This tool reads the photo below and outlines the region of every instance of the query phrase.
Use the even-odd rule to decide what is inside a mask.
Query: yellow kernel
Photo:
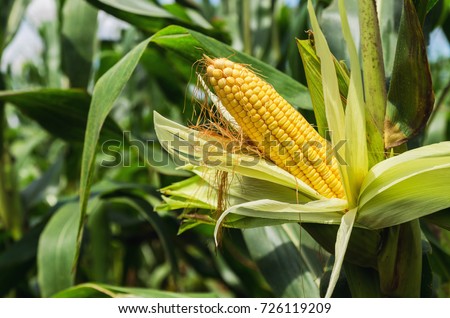
[[[212,86],[216,86],[217,85],[217,81],[214,77],[210,77],[209,79],[210,83]]]
[[[232,68],[228,67],[227,67],[223,70],[223,74],[228,77],[231,76],[232,76],[232,72],[233,72]]]
[[[255,114],[251,116],[252,123],[253,122],[255,122],[260,121],[261,117],[257,114]]]
[[[227,82],[225,78],[222,78],[218,80],[218,84],[219,88],[224,88],[226,86]]]
[[[222,71],[219,69],[214,69],[213,72],[213,74],[212,74],[214,78],[219,79],[221,79],[223,76]]]
[[[240,91],[234,94],[236,100],[241,101],[244,96],[244,94]]]
[[[262,127],[264,126],[265,129],[265,125],[263,120],[258,120],[260,121],[255,122],[255,127],[259,129],[258,130]]]
[[[258,96],[254,94],[249,97],[249,102],[252,104],[256,104],[257,101],[258,103]],[[248,96],[247,93],[246,96]]]
[[[232,77],[227,77],[226,80],[228,84],[228,85],[233,86],[235,83],[235,79]]]
[[[214,67],[217,69],[223,69],[225,64],[225,59],[221,58],[222,59],[215,59],[214,62]]]
[[[235,69],[232,70],[232,76],[235,78],[241,77],[241,71],[239,71],[239,70],[235,68]]]
[[[256,96],[257,100],[254,104],[255,105],[253,105],[256,110],[259,110],[262,106],[262,104],[258,97],[257,98]],[[257,95],[252,95],[255,96]]]
[[[214,66],[210,65],[207,67],[207,74],[210,78],[211,77],[213,76]]]
[[[233,68],[235,65],[235,63],[231,61],[226,59],[224,65],[225,67],[229,68]]]

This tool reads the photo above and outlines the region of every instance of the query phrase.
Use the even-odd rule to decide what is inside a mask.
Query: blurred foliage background
[[[295,38],[306,39],[309,25],[305,1],[283,0],[241,1],[186,0],[170,1],[144,0],[1,0],[0,31],[0,295],[8,297],[72,297],[133,295],[156,297],[188,296],[255,297],[318,297],[322,279],[329,268],[329,254],[298,225],[287,225],[243,230],[226,230],[221,248],[214,247],[211,225],[198,226],[180,233],[179,211],[153,211],[162,204],[158,189],[186,178],[187,172],[179,170],[158,144],[153,129],[153,111],[185,124],[194,118],[196,92],[195,59],[202,54],[202,40],[212,38],[268,64],[291,77],[301,85],[307,86]],[[78,224],[81,160],[88,112],[94,87],[100,77],[139,43],[153,36],[100,132],[100,147],[95,164],[96,168],[80,250],[76,249]],[[450,139],[450,0],[428,1],[429,12],[423,16],[436,101],[430,123],[410,144],[427,144]],[[423,219],[422,227],[427,239],[428,263],[433,276],[427,279],[433,286],[430,296],[450,297],[450,234]],[[401,1],[378,1],[383,40],[386,74],[391,73],[401,9]],[[339,59],[347,59],[339,27],[337,1],[321,0],[315,2],[321,24],[333,52]],[[311,122],[315,121],[307,95],[296,105]],[[342,297],[351,296],[344,277],[334,294]],[[349,10],[350,21],[357,19],[357,10]],[[189,41],[176,35],[184,32],[190,34]],[[355,8],[355,0],[348,0],[349,8]],[[74,265],[73,258],[78,254],[78,262]]]

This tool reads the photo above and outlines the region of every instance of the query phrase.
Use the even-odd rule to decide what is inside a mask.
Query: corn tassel
[[[235,63],[225,58],[212,59],[205,56],[206,70],[206,77],[223,105],[240,126],[244,134],[248,136],[261,152],[277,165],[303,181],[322,195],[328,198],[344,198],[344,192],[340,177],[338,164],[331,152],[326,140],[306,121],[304,117],[276,92],[274,88],[242,64]]]

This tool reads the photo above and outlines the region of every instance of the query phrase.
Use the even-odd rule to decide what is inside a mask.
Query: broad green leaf
[[[84,1],[74,0],[65,0],[62,12],[62,30],[61,34],[62,40],[62,66],[63,70],[69,78],[71,87],[75,87],[86,88],[90,79],[93,56],[94,52],[95,38],[97,27],[97,10]]]
[[[324,137],[326,136],[326,132],[328,127],[326,117],[322,83],[320,61],[315,51],[311,40],[297,40],[297,44],[303,64],[308,85],[308,89],[310,93],[314,111],[318,132]],[[338,61],[334,58],[334,62],[338,79],[339,90],[341,95],[341,99],[344,104],[346,103],[346,99],[348,92],[349,75]]]
[[[154,33],[168,25],[173,24],[178,24],[199,29],[204,31],[211,30],[212,26],[199,14],[192,9],[178,6],[170,6],[166,8],[157,5],[151,2],[143,0],[126,0],[122,1],[104,0],[88,0],[88,2],[100,9],[105,11],[112,15],[129,23],[147,32]]]
[[[62,206],[52,217],[46,226],[40,237],[39,242],[37,258],[38,270],[38,280],[42,296],[48,297],[61,290],[71,287],[74,283],[75,272],[73,269],[73,262],[76,252],[76,246],[77,232],[79,220],[78,203],[69,203]]]
[[[87,206],[93,174],[96,149],[102,127],[117,98],[132,74],[150,39],[147,39],[138,45],[101,77],[95,86],[89,111],[85,135],[82,161],[80,183],[80,202],[77,255],[78,254],[82,236],[82,227],[86,213]]]
[[[135,288],[93,283],[85,283],[66,289],[52,296],[56,298],[84,298],[93,297],[97,298],[102,297],[109,297],[113,298],[126,297],[155,298],[184,298],[188,297],[199,298],[203,297],[207,298],[215,297],[216,295],[209,293],[179,293],[141,288]]]
[[[84,136],[91,98],[85,91],[79,90],[41,89],[26,91],[4,91],[0,92],[0,100],[14,104],[23,114],[38,122],[45,129],[57,137],[73,142],[81,142]],[[100,138],[103,142],[110,139],[122,140],[122,135],[121,130],[115,122],[110,118],[106,118]]]
[[[385,147],[389,148],[397,146],[405,142],[420,131],[427,122],[432,110],[434,102],[434,96],[426,49],[426,45],[422,29],[421,23],[418,18],[413,4],[411,0],[405,0],[400,25],[399,33],[393,72],[388,94],[388,102],[386,113],[385,138]]]
[[[380,193],[371,198],[367,203],[361,206],[359,216],[357,222],[368,227],[375,229],[391,226],[409,221],[441,210],[450,206],[450,200],[448,194],[450,190],[450,185],[441,181],[450,177],[450,164],[443,164],[432,168],[426,168],[417,172],[413,172],[401,179],[397,174],[397,178],[380,189]],[[429,167],[432,161],[424,162]],[[363,194],[362,199],[365,199]]]
[[[332,294],[337,282],[341,270],[345,255],[352,231],[357,212],[356,208],[345,213],[340,224],[337,235],[335,247],[335,259],[327,291],[325,297],[329,298]]]
[[[90,214],[86,225],[89,232],[89,239],[87,245],[85,256],[88,260],[90,265],[87,279],[101,283],[108,283],[108,275],[112,266],[111,265],[111,259],[112,249],[110,243],[112,239],[112,233],[110,221],[108,218],[108,208],[102,207],[93,211]]]
[[[370,171],[363,185],[359,205],[359,215],[356,223],[375,229],[391,226],[409,221],[432,213],[450,207],[450,200],[448,195],[450,187],[448,183],[443,181],[450,176],[450,142],[437,144],[423,147],[408,151],[400,155],[381,162]]]
[[[315,243],[307,233],[301,231],[301,228],[296,224],[286,224],[277,226],[256,228],[243,231],[243,235],[250,254],[277,297],[319,297],[319,293],[318,278],[322,271],[322,266],[321,257],[316,249]]]
[[[204,54],[214,57],[226,57],[236,62],[248,64],[260,74],[265,77],[265,80],[272,84],[279,94],[283,96],[286,100],[296,107],[311,110],[312,106],[309,94],[305,87],[287,75],[281,72],[253,57],[248,56],[233,49],[233,48],[203,34],[178,26],[170,26],[155,34],[152,38],[152,42],[162,47],[173,51],[187,59],[187,63],[193,64],[198,62]]]

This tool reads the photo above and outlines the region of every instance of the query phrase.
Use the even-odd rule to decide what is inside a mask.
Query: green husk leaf
[[[378,261],[378,265],[381,291],[385,296],[394,297],[420,297],[422,277],[422,249],[420,225],[418,220],[411,221],[400,225],[388,228],[385,233],[385,242],[382,247]]]
[[[328,127],[325,110],[321,73],[320,61],[316,53],[311,40],[301,40],[297,39],[297,45],[303,64],[314,110],[315,117],[317,125],[317,129],[322,136],[325,137]],[[338,79],[338,83],[342,101],[345,105],[348,92],[349,77],[347,72],[339,62],[334,58],[334,63]]]
[[[343,107],[341,102],[337,77],[333,62],[333,57],[331,53],[326,40],[319,26],[311,1],[308,0],[308,10],[314,33],[314,38],[316,47],[316,51],[321,61],[322,87],[323,85],[324,100],[328,127],[330,131],[332,144],[336,145],[345,140],[345,116]],[[344,169],[340,166],[341,177],[347,197],[352,197],[352,193],[349,187],[349,177],[346,169]],[[345,147],[342,147],[340,153],[341,158],[346,158]]]
[[[361,56],[363,69],[365,101],[367,140],[367,146],[369,158],[369,168],[384,159],[384,124],[386,109],[386,92],[385,75],[380,32],[375,1],[359,1],[358,3],[361,38]]]
[[[344,2],[341,0],[339,2],[339,8],[342,24],[342,29],[347,46],[350,58],[352,72],[350,78],[350,83],[345,114],[346,156],[347,165],[344,166],[348,173],[350,191],[346,194],[350,207],[356,206],[357,194],[364,178],[368,170],[368,155],[366,139],[366,128],[365,109],[363,85],[360,69],[360,65],[356,47],[352,37],[345,10]]]
[[[221,224],[229,214],[235,214],[249,217],[282,220],[293,222],[317,223],[328,224],[339,224],[342,215],[342,211],[346,209],[347,205],[346,201],[338,199],[327,199],[311,201],[305,204],[290,204],[285,202],[281,202],[268,199],[261,199],[261,200],[246,202],[234,205],[222,213],[217,222],[214,234],[217,242],[217,237]]]
[[[335,259],[327,291],[325,297],[327,298],[331,297],[332,294],[338,280],[344,259],[348,244],[352,231],[354,223],[357,213],[357,209],[352,209],[344,214],[343,216],[338,230],[335,247]]]
[[[303,182],[282,169],[262,158],[257,157],[240,153],[227,153],[223,141],[186,127],[167,119],[155,112],[154,117],[155,130],[159,140],[164,148],[179,161],[186,165],[197,166],[204,166],[217,171],[224,171],[264,180],[296,190],[308,197],[315,198],[322,198],[322,196]]]
[[[400,26],[393,72],[388,94],[388,98],[389,102],[387,106],[385,126],[385,147],[389,148],[397,146],[405,142],[420,131],[426,124],[433,108],[434,102],[434,96],[431,75],[428,62],[425,39],[422,31],[422,27],[413,4],[411,0],[405,0]]]
[[[387,227],[406,222],[429,214],[450,207],[450,183],[444,181],[450,179],[450,142],[441,143],[414,149],[392,158],[386,160],[373,167],[363,184],[359,202],[359,215],[356,223],[375,229]]]

